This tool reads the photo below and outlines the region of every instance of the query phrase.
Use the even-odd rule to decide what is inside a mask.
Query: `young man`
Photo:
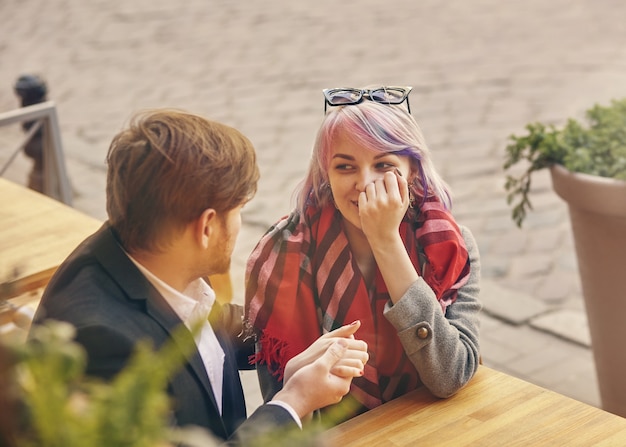
[[[348,392],[352,378],[361,375],[367,358],[366,344],[352,337],[360,323],[344,327],[322,337],[287,367],[285,387],[270,403],[261,406],[247,421],[245,405],[238,369],[249,369],[248,357],[254,352],[253,340],[242,339],[242,307],[233,305],[221,306],[215,302],[215,294],[204,278],[212,274],[227,272],[241,222],[240,209],[254,195],[259,174],[253,147],[247,138],[234,129],[189,113],[167,109],[145,112],[135,117],[127,128],[114,137],[108,152],[107,205],[108,221],[76,249],[60,267],[46,289],[35,318],[35,325],[48,318],[68,321],[77,328],[77,340],[88,352],[88,374],[110,379],[125,366],[138,339],[150,339],[157,347],[173,337],[184,346],[194,342],[190,332],[174,331],[184,323],[190,329],[196,321],[205,321],[195,337],[195,349],[185,365],[171,380],[168,390],[173,398],[175,424],[182,426],[191,424],[207,428],[217,437],[242,442],[281,427],[297,426],[302,418],[317,409],[339,401]]]

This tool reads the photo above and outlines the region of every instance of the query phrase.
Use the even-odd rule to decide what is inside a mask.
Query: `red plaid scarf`
[[[383,315],[384,306],[390,300],[386,286],[378,269],[372,290],[368,290],[351,252],[343,227],[341,214],[331,205],[321,209],[310,207],[303,216],[295,212],[279,221],[261,239],[248,260],[246,275],[246,307],[247,323],[259,333],[262,350],[255,355],[253,362],[265,363],[280,380],[288,360],[305,349],[322,334],[358,319],[363,323],[356,336],[368,343],[370,359],[365,368],[364,376],[353,380],[351,394],[364,406],[371,409],[421,385],[417,372],[405,353],[394,328]],[[456,299],[457,291],[469,278],[469,259],[463,238],[457,225],[450,214],[439,202],[429,201],[421,207],[417,219],[411,221],[407,215],[400,225],[399,231],[413,264],[433,290],[444,311]]]

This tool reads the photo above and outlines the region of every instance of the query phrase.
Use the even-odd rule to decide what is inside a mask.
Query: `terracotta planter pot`
[[[578,173],[571,173],[561,166],[557,165],[551,168],[553,187],[556,192],[568,205],[591,338],[603,409],[626,418],[626,182]]]

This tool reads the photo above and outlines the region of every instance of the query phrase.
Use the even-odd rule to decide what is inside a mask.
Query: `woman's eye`
[[[352,165],[346,164],[339,164],[341,165],[336,165],[334,169],[342,171],[343,170],[347,170],[352,169]]]
[[[385,171],[387,171],[395,169],[396,167],[394,164],[385,162],[381,162],[376,165],[377,169]]]

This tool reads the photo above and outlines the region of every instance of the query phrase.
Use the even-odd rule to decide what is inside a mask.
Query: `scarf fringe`
[[[249,364],[266,364],[270,373],[277,378],[277,380],[282,381],[284,377],[284,372],[286,364],[291,357],[289,354],[290,351],[288,342],[269,335],[267,331],[263,331],[259,340],[261,347],[261,349],[249,357]]]

